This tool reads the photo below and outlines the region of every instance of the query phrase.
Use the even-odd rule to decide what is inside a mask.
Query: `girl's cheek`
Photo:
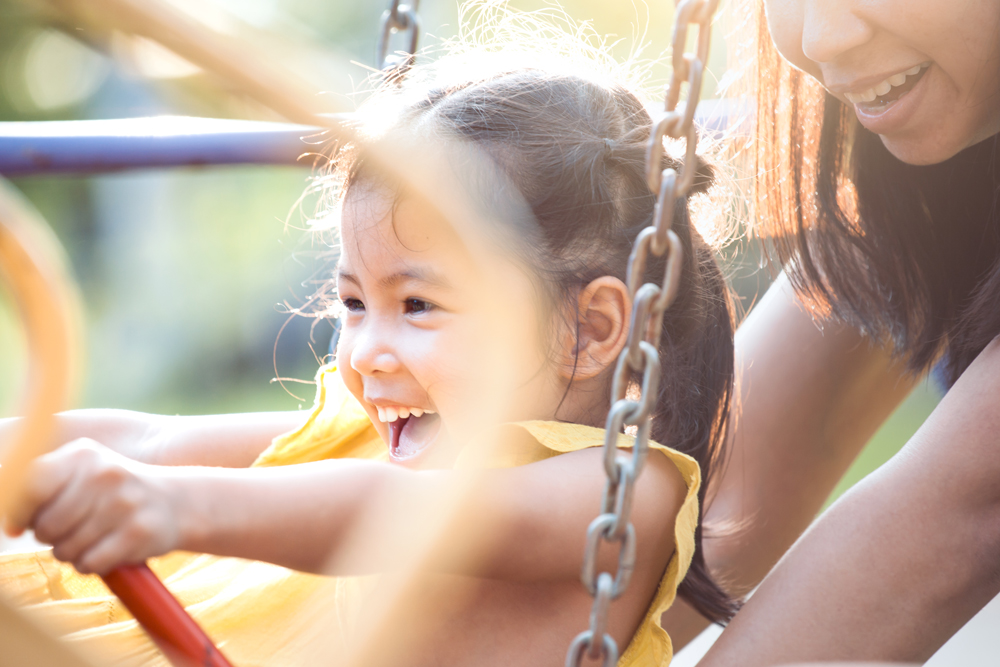
[[[457,369],[462,368],[465,362],[461,347],[461,342],[453,339],[446,330],[420,330],[412,332],[400,348],[409,371],[423,390],[429,394],[432,400],[437,401],[437,394],[454,383]],[[451,393],[449,390],[441,393]]]
[[[364,389],[361,375],[351,365],[351,358],[352,346],[350,337],[346,332],[342,332],[336,351],[336,362],[337,370],[340,374],[345,386],[357,400],[363,404],[363,397]]]
[[[385,424],[378,420],[377,411],[372,407],[366,404],[363,397],[364,388],[361,375],[350,366],[348,357],[341,357],[340,352],[344,347],[342,342],[338,347],[337,370],[345,386],[352,395],[365,410],[369,418],[384,441],[388,442],[388,430]]]
[[[434,406],[446,421],[449,413],[453,415],[466,410],[472,394],[475,390],[479,364],[475,355],[471,354],[473,339],[456,327],[444,327],[440,329],[415,332],[406,343],[406,365],[418,384],[428,395]],[[481,356],[489,353],[482,345],[474,347]]]

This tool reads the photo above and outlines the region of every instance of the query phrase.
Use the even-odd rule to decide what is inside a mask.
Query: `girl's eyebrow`
[[[403,282],[418,282],[448,290],[452,285],[444,276],[429,268],[411,268],[405,271],[397,272],[379,279],[378,286],[383,289],[388,289],[394,287]],[[358,276],[338,268],[337,274],[338,280],[349,282],[361,287]]]

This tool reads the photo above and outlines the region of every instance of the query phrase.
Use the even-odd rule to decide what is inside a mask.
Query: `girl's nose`
[[[370,376],[380,373],[392,373],[400,369],[400,363],[394,351],[389,343],[391,339],[381,327],[375,326],[366,326],[362,331],[358,331],[352,338],[352,344],[350,352],[350,365],[354,370],[363,375]]]
[[[856,0],[803,0],[805,5],[803,17],[802,40],[802,51],[807,58],[817,63],[829,63],[851,50],[868,42],[873,37],[873,28],[860,11]]]

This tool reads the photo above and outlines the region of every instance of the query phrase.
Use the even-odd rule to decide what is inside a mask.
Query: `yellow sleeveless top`
[[[177,552],[149,561],[152,568],[237,667],[297,667],[317,663],[316,643],[329,649],[339,636],[346,645],[352,633],[353,607],[371,577],[325,577],[301,573],[266,563]],[[55,561],[49,549],[36,552],[0,555],[0,593],[100,664],[169,666],[121,603],[96,576],[79,575],[71,566]],[[259,457],[253,466],[287,465],[334,458],[387,459],[387,449],[362,408],[344,386],[334,368],[327,366],[318,372],[316,404],[300,428],[277,438]],[[693,556],[700,469],[692,458],[655,443],[650,444],[676,464],[687,486],[687,495],[675,522],[675,548],[645,618],[617,664],[621,667],[668,665],[673,647],[666,632],[659,625],[659,617],[672,603]],[[536,421],[505,425],[528,435],[490,457],[490,467],[512,467],[603,444],[603,430],[580,425]],[[622,435],[619,446],[631,447],[631,438]],[[473,464],[471,458],[459,458],[458,466]]]

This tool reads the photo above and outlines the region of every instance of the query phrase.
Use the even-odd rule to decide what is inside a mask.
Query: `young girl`
[[[364,140],[339,152],[332,176],[339,215],[340,251],[335,290],[343,311],[336,365],[319,369],[316,406],[301,425],[288,415],[169,418],[104,411],[78,411],[61,417],[66,445],[36,462],[24,503],[5,520],[12,533],[31,526],[61,560],[92,574],[180,549],[262,562],[173,553],[153,566],[236,665],[315,664],[318,660],[360,664],[559,665],[572,638],[587,626],[592,599],[579,580],[587,525],[598,515],[604,480],[601,446],[615,361],[626,342],[631,305],[623,279],[633,239],[652,220],[654,200],[645,182],[644,165],[651,120],[639,98],[619,83],[585,74],[478,61],[472,74],[454,57],[377,94],[362,113]],[[673,650],[658,620],[678,592],[710,619],[725,622],[736,609],[703,567],[698,519],[706,488],[722,453],[733,374],[731,303],[723,277],[680,201],[673,228],[685,250],[679,296],[665,315],[659,348],[663,374],[653,419],[654,446],[637,487],[631,516],[637,535],[637,561],[628,590],[611,606],[610,630],[627,665],[666,665]],[[76,576],[41,553],[0,560],[0,583],[7,594],[48,614],[45,622],[89,648],[128,663],[156,662],[156,652],[95,578]],[[598,571],[616,571],[616,549],[602,551]],[[664,260],[651,258],[647,280],[661,280]],[[707,188],[711,172],[701,166],[698,191]],[[426,151],[416,172],[415,151]]]

